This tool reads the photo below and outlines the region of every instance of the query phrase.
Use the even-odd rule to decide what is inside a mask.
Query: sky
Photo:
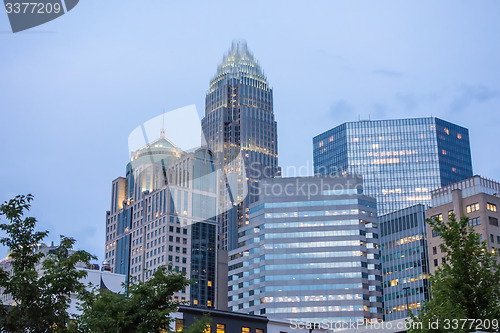
[[[199,114],[204,112],[204,99],[210,79],[234,39],[245,39],[266,73],[274,92],[274,111],[278,126],[279,163],[285,170],[291,166],[312,172],[312,137],[347,121],[433,116],[467,127],[470,132],[474,173],[500,181],[500,148],[498,142],[500,98],[500,37],[499,1],[281,1],[163,1],[84,0],[68,13],[51,22],[24,32],[12,34],[6,13],[0,12],[0,202],[19,194],[32,193],[35,197],[30,214],[39,220],[39,229],[51,231],[47,241],[58,241],[60,235],[77,238],[76,247],[94,253],[102,261],[104,252],[106,211],[110,208],[112,180],[124,175],[129,156],[127,138],[134,128],[163,112],[195,103]],[[7,249],[0,247],[0,257],[5,256]]]

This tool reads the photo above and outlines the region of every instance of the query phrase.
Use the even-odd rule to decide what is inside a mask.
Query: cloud
[[[381,69],[377,69],[379,70],[374,70],[373,69],[372,74],[380,76],[395,78],[400,78],[404,77],[404,74],[401,72],[389,70]]]
[[[452,101],[450,108],[452,112],[460,112],[466,109],[470,106],[475,103],[483,103],[496,98],[500,95],[500,92],[481,85],[462,85],[459,89],[459,93],[457,97]]]
[[[341,99],[332,104],[330,108],[330,113],[334,118],[339,119],[339,118],[344,119],[348,118],[353,112],[354,111],[354,107],[345,100]]]

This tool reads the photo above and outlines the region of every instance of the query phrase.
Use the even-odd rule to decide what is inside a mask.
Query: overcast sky
[[[308,165],[312,169],[312,137],[346,121],[427,116],[437,116],[470,129],[474,173],[500,180],[499,114],[500,104],[500,37],[499,1],[247,1],[163,1],[83,0],[69,13],[53,21],[23,33],[11,34],[6,12],[0,12],[0,201],[5,201],[17,194],[35,194],[32,214],[38,218],[40,228],[51,231],[49,239],[57,241],[60,234],[77,238],[77,246],[103,258],[105,237],[105,214],[110,205],[111,180],[124,175],[128,156],[127,137],[134,128],[162,112],[194,103],[203,112],[205,94],[210,80],[233,39],[244,38],[263,68],[274,90],[274,111],[278,122],[279,162],[283,167]],[[7,249],[1,248],[0,257],[5,255]]]

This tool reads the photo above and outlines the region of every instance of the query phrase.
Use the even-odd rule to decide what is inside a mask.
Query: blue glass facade
[[[348,122],[316,136],[313,141],[314,174],[361,174],[364,179],[365,194],[377,198],[378,214],[382,215],[417,204],[430,204],[430,190],[473,176],[468,129],[433,117],[424,118],[389,120]]]
[[[333,176],[265,179],[260,182],[261,194],[258,201],[250,207],[250,223],[240,228],[238,249],[230,251],[229,274],[229,310],[253,314],[264,314],[275,318],[317,323],[325,320],[334,322],[377,321],[382,320],[381,285],[378,230],[376,222],[376,204],[374,199],[363,195],[362,180],[360,176],[351,175],[338,177]]]
[[[273,92],[261,67],[247,47],[245,42],[234,43],[218,68],[215,76],[210,83],[210,87],[205,100],[205,116],[202,120],[202,128],[208,146],[215,156],[217,167],[225,172],[233,172],[239,175],[237,192],[231,193],[230,197],[225,196],[226,186],[220,186],[220,241],[222,248],[230,250],[237,247],[237,240],[238,228],[242,226],[248,222],[248,208],[250,203],[254,202],[257,198],[256,192],[259,179],[274,176],[278,171],[277,152],[277,124],[274,118],[273,107]]]
[[[386,321],[395,320],[408,317],[408,309],[414,312],[418,311],[423,303],[429,299],[429,273],[425,216],[425,206],[420,204],[379,217],[379,225],[380,235],[383,294],[384,316]]]

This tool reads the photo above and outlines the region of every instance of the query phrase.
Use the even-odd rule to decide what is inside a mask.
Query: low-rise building
[[[431,218],[448,219],[453,212],[457,219],[463,216],[469,217],[469,227],[474,228],[487,243],[488,251],[497,252],[500,247],[500,228],[499,224],[500,214],[498,207],[500,207],[500,183],[480,176],[475,176],[464,180],[435,190],[431,192],[432,198],[432,207],[426,211],[426,217]],[[432,274],[446,259],[446,253],[441,252],[440,245],[443,241],[436,232],[427,224],[428,244],[430,271]]]

